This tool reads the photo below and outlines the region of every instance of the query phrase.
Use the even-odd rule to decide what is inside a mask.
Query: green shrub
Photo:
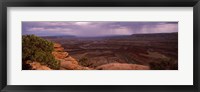
[[[39,63],[44,64],[53,69],[58,69],[60,64],[59,64],[60,62],[56,60],[55,59],[53,55],[51,54],[54,48],[53,45],[53,43],[41,38],[34,35],[26,35],[22,36],[22,58],[23,64],[28,60],[41,62]]]
[[[88,67],[90,64],[87,63],[88,59],[89,58],[84,57],[78,60],[79,64],[83,66]]]

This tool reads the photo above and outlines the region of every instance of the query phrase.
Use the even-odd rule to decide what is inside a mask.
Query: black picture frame
[[[50,92],[60,92],[64,91],[73,92],[94,92],[92,91],[101,92],[108,92],[112,91],[119,92],[200,92],[200,79],[199,56],[198,58],[199,52],[199,47],[200,41],[199,43],[200,29],[200,0],[97,0],[44,0],[2,0],[0,3],[0,57],[0,87],[2,92],[36,92],[34,91],[41,92]],[[69,7],[67,6],[74,7],[108,7],[193,7],[193,24],[194,22],[193,29],[193,37],[194,47],[193,51],[194,55],[193,58],[194,66],[193,70],[194,74],[193,81],[194,85],[132,85],[134,86],[126,85],[120,85],[116,86],[112,85],[86,85],[88,86],[78,85],[77,86],[69,85],[65,86],[55,85],[50,86],[46,85],[38,86],[40,85],[7,85],[7,7]]]

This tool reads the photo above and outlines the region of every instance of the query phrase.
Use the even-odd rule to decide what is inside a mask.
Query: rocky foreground
[[[85,67],[79,64],[77,60],[70,56],[69,53],[65,52],[63,47],[60,44],[56,43],[54,45],[54,52],[53,50],[52,54],[55,58],[55,59],[60,61],[60,70],[148,70],[150,69],[149,66],[147,66],[135,64],[118,63],[112,63],[106,64],[99,66],[94,69],[93,68]],[[29,64],[32,68],[32,70],[53,70],[51,69],[45,65],[43,65],[38,62],[29,62]]]

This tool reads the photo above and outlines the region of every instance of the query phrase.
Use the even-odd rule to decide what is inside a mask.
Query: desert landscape
[[[56,43],[60,43],[64,47],[64,51],[68,52],[70,55],[80,62],[82,62],[82,65],[87,67],[96,68],[100,69],[101,65],[112,63],[119,63],[136,64],[145,65],[149,66],[149,64],[154,63],[167,62],[171,60],[173,61],[170,61],[175,63],[173,64],[177,64],[178,58],[178,54],[177,56],[178,50],[178,33],[161,33],[159,34],[139,34],[127,36],[102,37],[93,38],[95,37],[86,38],[66,37],[43,37],[46,39],[52,41]],[[173,69],[177,69],[177,65],[175,65]],[[168,68],[170,69],[169,65]]]
[[[45,41],[54,44],[48,46],[54,48],[49,52],[53,57],[58,64],[56,70],[174,70],[178,70],[178,34],[177,29],[175,32],[145,33],[138,33],[134,34],[132,33],[124,35],[122,34],[113,35],[89,36],[83,36],[67,35],[69,34],[64,35],[38,36],[32,35],[32,36],[25,34],[23,36],[29,39],[36,37],[38,39],[42,39],[43,42],[39,44],[45,43]],[[29,60],[30,58],[26,59],[22,59],[24,67],[23,70],[55,70],[49,67],[48,63],[41,63],[42,59],[38,61],[37,59],[33,60]],[[24,46],[22,42],[23,48],[25,48],[29,45]],[[38,44],[37,42],[35,48],[38,48]],[[27,49],[23,49],[25,53]],[[36,44],[34,43],[32,46]],[[30,41],[25,41],[28,42]]]

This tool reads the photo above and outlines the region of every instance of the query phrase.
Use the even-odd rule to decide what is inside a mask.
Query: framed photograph
[[[199,17],[200,5],[199,0],[173,0],[169,1],[163,0],[114,0],[116,1],[106,0],[97,1],[89,0],[48,0],[44,1],[38,0],[9,0],[1,2],[0,20],[1,28],[0,54],[1,76],[1,91],[16,91],[24,92],[37,91],[72,91],[76,92],[83,91],[101,91],[148,92],[199,92],[199,60],[198,56],[199,50]]]

